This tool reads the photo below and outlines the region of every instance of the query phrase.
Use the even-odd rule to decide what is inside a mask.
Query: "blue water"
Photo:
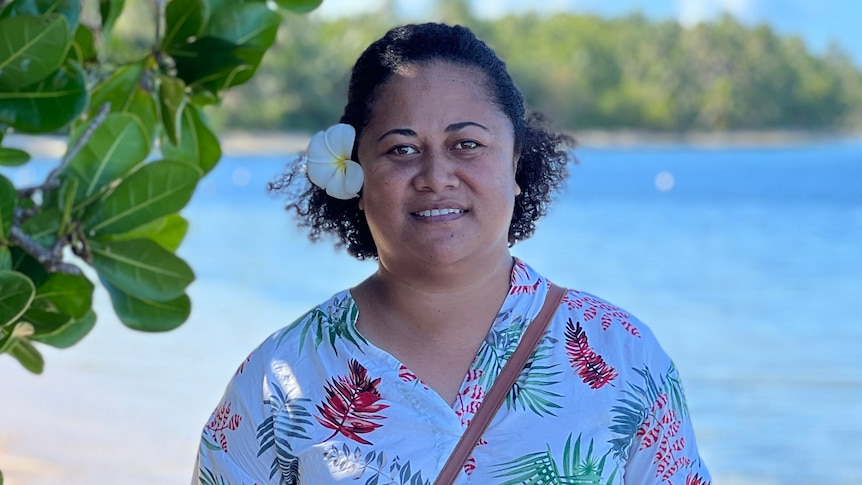
[[[681,369],[700,447],[717,484],[787,484],[862,483],[862,317],[855,305],[862,300],[862,139],[765,148],[702,149],[684,146],[579,149],[569,183],[531,239],[515,246],[512,252],[560,284],[595,293],[629,310],[650,326]],[[231,370],[258,340],[335,291],[356,283],[375,268],[373,263],[360,263],[324,244],[310,245],[280,206],[282,202],[266,194],[262,186],[281,170],[288,156],[227,157],[203,182],[185,214],[193,225],[181,251],[199,276],[191,291],[195,313],[157,365],[149,361],[139,378],[158,373],[160,381],[176,378],[177,369],[192,369],[205,406],[213,406]],[[104,352],[105,360],[86,362],[123,368],[128,351],[111,347],[95,335],[90,347]],[[183,413],[206,419],[196,405]],[[129,361],[128,372],[140,372],[140,361]],[[210,355],[214,348],[228,348],[216,357]],[[18,169],[15,178],[34,177]],[[148,338],[134,333],[138,346]],[[0,371],[11,368],[0,358]]]

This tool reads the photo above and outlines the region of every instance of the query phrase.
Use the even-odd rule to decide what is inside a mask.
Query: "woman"
[[[509,253],[510,245],[529,236],[566,173],[567,139],[544,130],[536,117],[526,118],[522,98],[498,57],[466,28],[426,23],[395,28],[364,51],[353,69],[343,123],[313,137],[306,157],[308,178],[315,184],[291,203],[314,238],[332,232],[354,257],[378,259],[378,270],[357,287],[340,292],[264,342],[241,366],[203,433],[198,470],[199,483],[432,483],[547,295],[551,283]],[[708,484],[709,474],[699,457],[677,372],[648,329],[630,314],[594,296],[569,289],[499,412],[461,469],[456,483],[497,483]],[[294,180],[290,175],[274,188],[285,190]]]

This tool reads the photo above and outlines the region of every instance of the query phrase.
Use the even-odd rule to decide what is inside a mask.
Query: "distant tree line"
[[[623,128],[666,131],[791,129],[833,131],[862,129],[862,73],[836,45],[823,55],[812,55],[798,37],[781,37],[767,26],[747,27],[730,16],[688,29],[673,21],[653,22],[638,14],[616,19],[570,14],[543,16],[532,14],[513,15],[491,21],[474,18],[463,0],[442,0],[436,18],[469,26],[505,59],[531,110],[542,112],[559,127],[570,130]],[[275,47],[268,52],[252,82],[228,94],[214,119],[217,125],[229,128],[316,131],[337,121],[343,109],[350,67],[365,46],[402,21],[391,14],[391,4],[378,12],[336,19],[291,16],[283,24]]]

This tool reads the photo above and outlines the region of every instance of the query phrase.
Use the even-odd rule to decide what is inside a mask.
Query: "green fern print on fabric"
[[[591,439],[586,454],[582,455],[581,433],[572,445],[572,436],[570,433],[564,446],[562,464],[555,462],[550,447],[544,451],[532,453],[502,464],[496,467],[495,478],[508,479],[499,485],[512,485],[528,483],[555,485],[613,485],[618,469],[617,464],[606,481],[602,482],[602,477],[606,463],[608,452],[600,457],[594,455],[594,443]]]

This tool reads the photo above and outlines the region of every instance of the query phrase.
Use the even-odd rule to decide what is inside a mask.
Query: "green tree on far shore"
[[[572,14],[520,14],[487,21],[471,16],[464,0],[438,2],[438,11],[432,18],[470,27],[503,57],[533,110],[544,112],[560,128],[572,130],[597,129],[637,129],[675,132],[729,130],[769,130],[780,129],[831,131],[862,130],[862,73],[837,46],[820,56],[810,53],[799,38],[780,36],[767,26],[747,27],[728,15],[687,29],[674,21],[655,22],[637,14],[614,19]],[[350,67],[367,44],[402,22],[385,3],[381,10],[349,18],[291,19],[283,24],[274,52],[264,60],[255,79],[226,97],[223,108],[213,119],[221,126],[250,129],[315,131],[334,122],[342,113]],[[291,65],[289,77],[283,73]]]

